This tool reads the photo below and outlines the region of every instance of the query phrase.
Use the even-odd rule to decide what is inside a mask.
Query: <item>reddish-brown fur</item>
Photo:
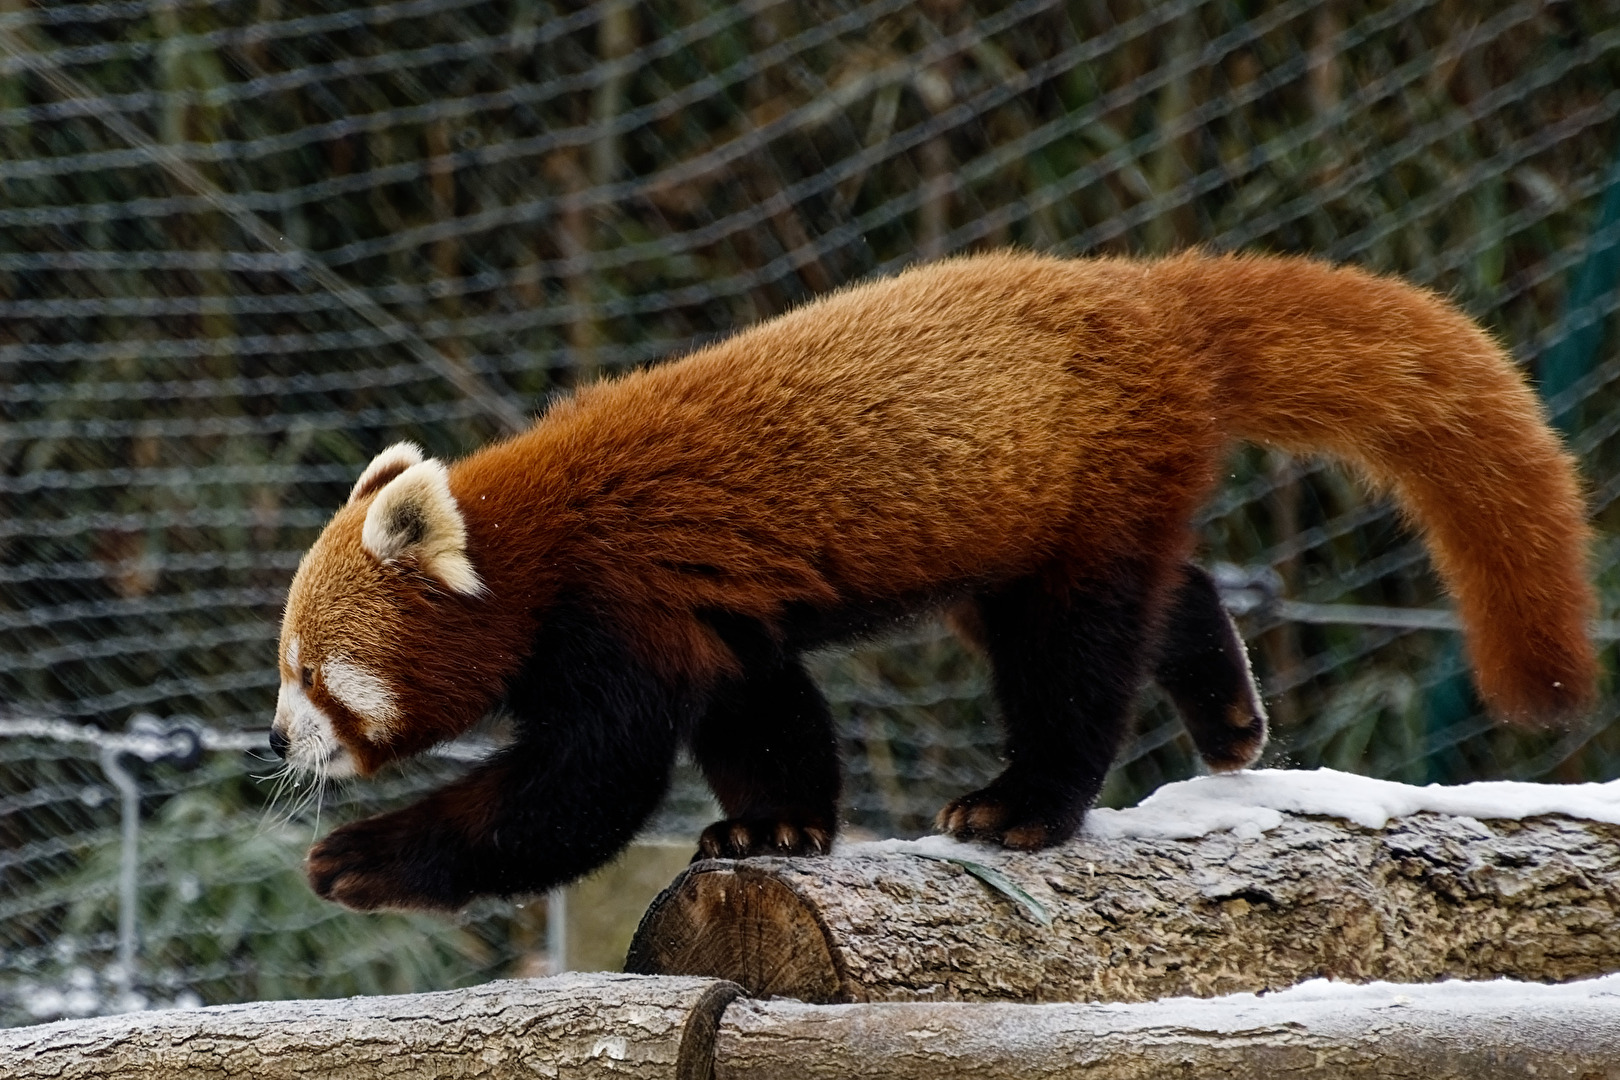
[[[1514,721],[1560,720],[1592,704],[1598,670],[1587,629],[1597,604],[1586,578],[1587,525],[1574,463],[1544,420],[1542,408],[1500,347],[1471,320],[1434,294],[1356,270],[1300,261],[1234,258],[1211,262],[1188,256],[1163,264],[1154,275],[1179,297],[1192,323],[1204,329],[1198,351],[1219,362],[1225,407],[1221,426],[1233,436],[1301,452],[1325,451],[1357,465],[1374,483],[1392,490],[1407,516],[1421,531],[1467,629],[1468,649],[1481,695],[1494,713]]]
[[[734,644],[778,637],[782,654],[919,609],[956,604],[977,636],[1037,625],[1100,642],[1091,652],[1054,651],[1046,665],[1097,664],[1099,715],[1048,763],[1065,734],[1026,693],[1023,744],[1004,778],[944,811],[948,830],[1030,848],[1069,836],[1101,780],[1135,681],[1143,677],[1187,564],[1193,514],[1214,488],[1223,454],[1236,439],[1338,456],[1390,491],[1425,537],[1460,613],[1482,698],[1507,720],[1556,721],[1591,705],[1598,672],[1586,625],[1595,603],[1585,576],[1586,525],[1575,469],[1507,355],[1474,323],[1438,296],[1395,280],[1303,259],[1189,254],[1159,261],[1055,259],[1008,252],[940,262],[834,294],[682,359],[583,389],[527,431],[451,465],[448,483],[466,527],[466,555],[484,590],[459,590],[363,551],[360,531],[381,475],[336,515],[295,579],[285,623],[313,659],[343,651],[380,676],[396,695],[402,721],[374,738],[315,682],[309,692],[363,772],[467,728],[511,690],[549,624],[560,656],[578,626],[583,657],[628,650],[571,689],[571,732],[540,735],[521,752],[538,769],[597,716],[594,694],[635,699],[592,761],[607,766],[636,755],[635,710],[678,699],[638,766],[654,785],[675,737],[692,739],[720,788],[753,789],[734,774],[779,753],[832,773],[806,784],[805,806],[769,807],[769,792],[725,798],[732,819],[761,818],[742,829],[829,835],[837,764],[814,730],[802,746],[769,724],[731,759],[715,731],[750,740],[743,716],[714,717],[710,689],[780,681],[781,703],[824,725],[780,654],[748,674]],[[487,822],[465,801],[523,777],[517,756],[432,803],[340,829],[310,857],[318,889],[351,902],[453,905],[471,889],[542,887],[557,876],[514,869],[493,837],[539,843],[523,859],[550,858],[530,788]],[[1205,733],[1201,747],[1220,768],[1245,765],[1264,741],[1264,718],[1232,677],[1234,736]],[[1168,658],[1158,673],[1192,695],[1201,672],[1242,666],[1237,657]],[[462,847],[504,875],[436,892],[403,880],[459,881]],[[467,833],[412,855],[385,838],[429,826]],[[1222,626],[1212,587],[1191,593],[1187,627]],[[603,859],[640,820],[630,811],[569,872]],[[545,687],[529,681],[525,708],[545,711]]]
[[[1390,279],[1301,259],[1188,255],[1162,261],[1069,260],[1002,254],[943,262],[827,297],[682,360],[582,390],[529,431],[452,465],[452,486],[468,521],[470,558],[491,588],[473,635],[424,633],[400,663],[475,667],[496,695],[503,659],[518,656],[534,613],[563,585],[588,588],[665,673],[703,682],[732,665],[727,650],[694,612],[718,607],[773,622],[792,604],[819,606],[937,596],[1039,571],[1085,578],[1146,554],[1167,568],[1191,549],[1187,519],[1210,492],[1229,438],[1339,455],[1391,489],[1424,534],[1463,617],[1481,695],[1506,718],[1561,718],[1591,702],[1597,671],[1585,624],[1594,603],[1584,576],[1587,534],[1575,471],[1512,363],[1481,329],[1436,295]]]

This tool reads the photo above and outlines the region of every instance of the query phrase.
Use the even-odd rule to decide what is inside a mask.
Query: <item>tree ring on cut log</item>
[[[792,996],[811,1003],[839,1002],[843,979],[825,926],[812,904],[771,873],[734,860],[709,860],[693,864],[656,898],[641,921],[626,958],[625,971],[634,974],[705,974],[727,979],[742,986],[750,997]]]

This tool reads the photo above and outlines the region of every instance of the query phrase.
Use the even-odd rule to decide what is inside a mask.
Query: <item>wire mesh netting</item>
[[[1620,553],[1607,537],[1620,493],[1620,356],[1606,340],[1620,266],[1620,3],[1429,0],[926,0],[599,0],[591,5],[520,0],[126,0],[53,4],[0,0],[0,1020],[11,1023],[149,1004],[433,988],[536,968],[546,931],[535,906],[484,903],[457,920],[353,915],[314,900],[297,869],[313,828],[400,800],[462,766],[437,758],[310,804],[253,778],[271,767],[252,752],[273,710],[278,609],[296,560],[371,454],[401,437],[453,456],[513,427],[577,382],[679,353],[836,286],[948,253],[1013,244],[1060,253],[1156,253],[1187,246],[1308,252],[1400,274],[1450,293],[1515,349],[1582,459],[1601,535],[1595,565],[1612,608]],[[1248,635],[1276,726],[1272,760],[1417,781],[1510,777],[1571,781],[1620,775],[1613,701],[1579,729],[1534,735],[1490,729],[1464,676],[1457,635],[1420,547],[1389,511],[1334,466],[1246,449],[1203,521],[1206,550]],[[940,804],[995,771],[997,739],[983,665],[934,623],[898,639],[815,657],[845,743],[848,823],[878,833],[917,834]],[[1153,690],[1104,800],[1118,804],[1196,770],[1195,754]],[[709,810],[688,769],[655,827],[694,834]]]

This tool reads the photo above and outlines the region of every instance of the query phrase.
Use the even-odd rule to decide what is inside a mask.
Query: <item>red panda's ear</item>
[[[352,488],[348,503],[352,504],[386,484],[410,467],[424,461],[423,451],[413,443],[403,441],[390,446],[378,454],[363,472]]]
[[[466,530],[463,516],[449,488],[447,468],[437,460],[428,459],[405,468],[381,487],[366,513],[361,535],[362,546],[383,563],[409,558],[421,569],[458,593],[476,596],[485,590],[466,553]]]

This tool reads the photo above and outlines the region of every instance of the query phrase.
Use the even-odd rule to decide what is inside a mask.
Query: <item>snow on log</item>
[[[351,1076],[402,1078],[488,1078],[566,1076],[573,1080],[706,1080],[711,1074],[714,1030],[719,1016],[740,988],[708,978],[648,979],[621,975],[567,975],[554,978],[497,982],[465,990],[339,1000],[285,1001],[103,1017],[0,1031],[0,1074],[11,1080],[96,1078],[100,1080],[253,1077],[257,1080]]]
[[[1238,995],[1210,1000],[1181,998],[1141,1004],[890,1003],[817,1006],[788,1001],[736,1001],[723,1016],[716,1043],[715,1080],[937,1080],[947,1076],[983,1080],[1146,1080],[1167,1076],[1254,1080],[1288,1077],[1331,1080],[1495,1080],[1561,1077],[1620,1080],[1620,976],[1557,986],[1506,982],[1352,986],[1316,981],[1268,996]]]
[[[1083,836],[1057,849],[1024,854],[936,839],[855,845],[827,857],[702,861],[683,873],[648,911],[631,946],[626,969],[647,974],[710,975],[740,983],[751,996],[792,996],[808,1002],[951,1001],[1138,1001],[1280,989],[1320,975],[1348,981],[1429,982],[1447,978],[1563,981],[1620,970],[1620,783],[1559,786],[1500,782],[1422,789],[1319,769],[1314,772],[1258,771],[1171,784],[1131,811],[1093,811]]]

